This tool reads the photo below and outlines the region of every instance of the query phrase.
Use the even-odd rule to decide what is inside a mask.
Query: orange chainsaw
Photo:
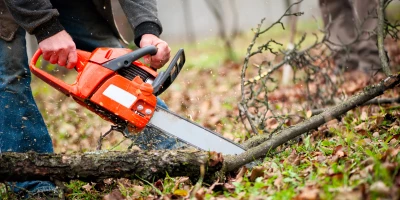
[[[70,96],[78,103],[84,106],[104,119],[116,125],[117,130],[121,131],[127,128],[131,132],[141,132],[145,127],[173,137],[185,143],[200,149],[214,151],[226,154],[238,154],[245,151],[243,147],[223,137],[219,134],[205,128],[167,110],[157,106],[157,96],[164,92],[174,81],[183,67],[185,60],[184,50],[180,49],[171,61],[167,69],[159,73],[137,60],[146,55],[155,55],[157,52],[157,48],[153,46],[148,46],[134,51],[124,48],[97,48],[93,52],[89,52],[78,50],[78,61],[74,69],[78,72],[75,83],[68,84],[37,67],[36,63],[42,53],[40,49],[34,54],[30,64],[30,68],[31,72],[48,84],[68,96]]]

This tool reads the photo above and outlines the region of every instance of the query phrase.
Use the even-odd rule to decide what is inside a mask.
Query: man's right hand
[[[70,69],[74,68],[77,62],[77,56],[76,47],[74,42],[69,34],[64,30],[44,40],[39,43],[39,47],[42,51],[43,58],[53,64],[57,64],[61,66],[66,66],[66,68]]]

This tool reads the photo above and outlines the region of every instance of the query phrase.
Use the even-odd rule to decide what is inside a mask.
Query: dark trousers
[[[372,31],[377,27],[376,3],[375,0],[319,0],[323,21],[329,35],[329,40],[334,43],[331,47],[339,51],[335,56],[336,65],[346,69],[359,69],[368,72],[377,70],[381,68],[378,53],[378,49],[376,43],[376,36],[366,33]]]

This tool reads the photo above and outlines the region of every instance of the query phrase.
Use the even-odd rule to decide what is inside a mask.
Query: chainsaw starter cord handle
[[[102,64],[105,67],[111,70],[116,71],[124,67],[130,67],[132,62],[137,60],[141,58],[146,55],[155,55],[157,52],[157,47],[151,45],[136,50],[127,54],[121,56],[109,61]]]

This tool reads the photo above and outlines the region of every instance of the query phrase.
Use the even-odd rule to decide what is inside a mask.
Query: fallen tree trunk
[[[221,169],[223,160],[218,154],[211,154],[207,152],[194,150],[158,151],[138,151],[120,152],[99,152],[75,154],[38,154],[33,152],[25,153],[19,153],[9,152],[0,154],[0,182],[9,181],[44,180],[52,180],[67,181],[72,180],[95,181],[110,178],[120,178],[141,179],[151,181],[161,178],[165,178],[167,173],[171,176],[188,176],[194,178],[200,177],[200,166],[204,164],[207,168],[206,175],[210,177],[217,171]]]

